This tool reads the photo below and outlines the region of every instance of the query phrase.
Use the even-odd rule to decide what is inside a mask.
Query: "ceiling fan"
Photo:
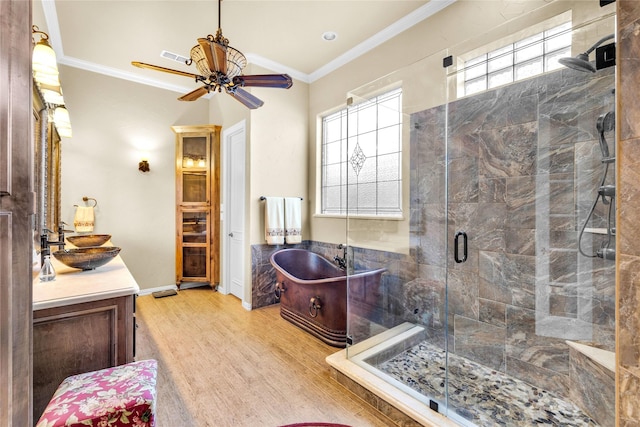
[[[229,40],[222,35],[220,5],[222,0],[218,0],[218,27],[215,37],[210,34],[205,38],[198,38],[198,44],[190,50],[190,59],[184,62],[188,65],[194,63],[200,74],[196,74],[140,62],[132,61],[133,66],[160,71],[192,78],[197,82],[204,85],[178,98],[182,101],[193,101],[212,91],[222,92],[222,89],[250,109],[257,109],[265,103],[255,96],[243,89],[243,87],[264,87],[289,89],[292,85],[292,78],[286,74],[243,75],[242,72],[247,64],[246,57],[239,51],[229,45]]]

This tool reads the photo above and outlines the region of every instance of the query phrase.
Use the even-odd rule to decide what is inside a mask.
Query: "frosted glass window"
[[[544,58],[539,57],[527,62],[515,65],[515,80],[520,80],[525,78],[534,76],[543,72],[544,68]]]
[[[467,95],[471,95],[471,94],[483,91],[487,89],[487,80],[485,74],[483,76],[474,80],[466,81],[465,84],[465,89],[464,93]]]
[[[530,59],[538,57],[543,56],[544,52],[543,44],[541,43],[543,39],[543,33],[539,33],[539,34],[532,36],[514,44],[515,51],[516,55],[515,61],[518,63],[530,60]]]
[[[483,55],[466,62],[464,70],[465,76],[465,80],[469,81],[477,77],[486,75],[487,71],[486,55]]]
[[[493,51],[488,54],[488,73],[492,73],[499,70],[512,66],[513,62],[513,45],[509,45],[509,46]]]
[[[400,217],[402,213],[401,195],[402,181],[401,177],[402,165],[402,89],[396,89],[354,105],[322,118],[322,130],[321,193],[321,213],[335,215]]]
[[[463,76],[464,82],[462,95],[468,95],[530,77],[559,68],[558,59],[565,56],[571,56],[571,22],[566,23],[481,55],[465,62]]]
[[[510,67],[488,75],[488,79],[489,87],[495,87],[509,83],[513,81],[513,69]]]
[[[571,57],[571,47],[569,46],[562,49],[558,50],[551,53],[545,56],[545,68],[550,71],[564,67],[557,61],[561,58],[566,57]]]

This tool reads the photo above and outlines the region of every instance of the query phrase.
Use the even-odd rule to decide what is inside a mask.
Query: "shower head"
[[[561,58],[557,61],[561,64],[567,67],[578,71],[582,71],[596,73],[596,68],[589,61],[587,53],[581,53],[575,57],[571,57]]]
[[[595,73],[596,69],[593,64],[589,61],[589,54],[599,46],[606,41],[610,39],[614,38],[614,33],[604,37],[599,40],[591,47],[586,51],[577,55],[574,57],[561,58],[557,61],[561,64],[569,68],[580,71],[586,72],[590,72]]]

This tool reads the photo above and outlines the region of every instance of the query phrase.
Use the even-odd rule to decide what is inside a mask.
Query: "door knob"
[[[229,237],[233,237],[233,232],[232,232],[228,234]]]

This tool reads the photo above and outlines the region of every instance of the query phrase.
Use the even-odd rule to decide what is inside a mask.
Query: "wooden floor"
[[[136,360],[154,358],[159,362],[157,413],[157,427],[174,427],[275,426],[305,422],[327,422],[347,424],[356,427],[394,425],[388,419],[345,389],[330,377],[330,370],[324,358],[339,350],[325,344],[281,318],[278,305],[247,311],[235,297],[218,293],[208,288],[196,288],[179,291],[179,295],[157,299],[148,294],[137,299],[137,329]]]

